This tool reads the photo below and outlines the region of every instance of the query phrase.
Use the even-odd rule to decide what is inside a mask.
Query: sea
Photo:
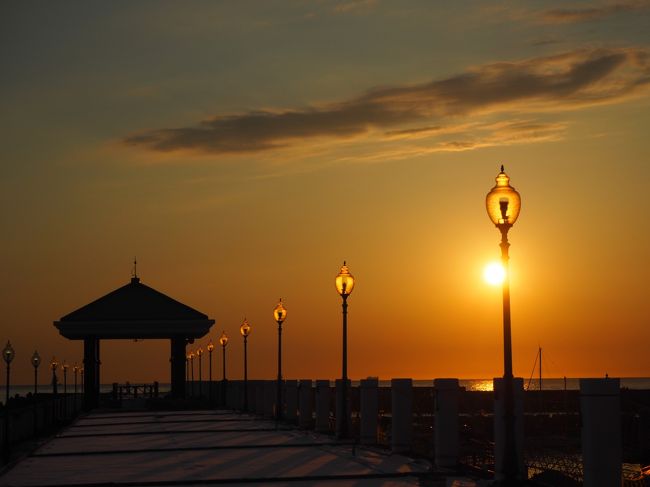
[[[542,378],[542,390],[579,390],[579,378]],[[493,379],[459,379],[460,386],[472,391],[493,391]],[[634,377],[620,378],[622,388],[645,390],[650,390],[650,378]],[[34,385],[11,385],[10,390],[10,394],[12,397],[16,395],[24,396],[34,391]],[[529,390],[539,390],[539,379],[533,379],[529,381],[524,380],[524,387]],[[431,387],[433,384],[433,379],[426,380],[413,380],[414,387]],[[163,394],[170,391],[170,383],[159,383],[159,392]],[[46,393],[51,392],[51,385],[39,384],[38,391]],[[101,393],[110,393],[112,390],[112,384],[101,384]],[[6,389],[3,384],[0,388],[0,403],[4,402],[6,395]],[[382,387],[390,387],[390,380],[380,380],[378,384]],[[58,392],[63,393],[63,385],[59,384]],[[360,382],[352,379],[352,385],[357,386]],[[73,386],[68,385],[68,392],[73,393]]]

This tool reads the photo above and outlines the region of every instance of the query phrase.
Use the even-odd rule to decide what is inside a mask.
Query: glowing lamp
[[[228,337],[225,333],[225,331],[223,331],[222,334],[219,339],[219,343],[220,343],[222,347],[225,347],[227,345],[228,341]]]
[[[14,359],[15,353],[10,341],[9,340],[3,350],[3,358],[7,365],[9,365],[12,361]]]
[[[207,346],[207,351],[211,353],[214,349],[214,345],[211,340],[210,340]]]
[[[66,371],[68,370],[69,366],[66,362],[65,359],[62,366],[62,368],[65,372]]]
[[[281,323],[285,320],[287,313],[286,309],[283,306],[282,299],[280,298],[279,302],[275,308],[273,312],[274,317],[276,322]]]
[[[32,364],[34,368],[38,368],[41,363],[41,358],[37,351],[35,351],[32,356],[31,359],[31,364]]]
[[[50,367],[52,371],[55,371],[57,369],[58,363],[57,359],[53,355],[53,357],[50,363]]]
[[[79,369],[79,367],[75,361],[75,364],[73,366],[73,370],[75,374],[78,373]]]
[[[337,291],[341,296],[346,296],[350,295],[353,289],[354,285],[354,278],[350,273],[345,261],[344,261],[343,265],[340,270],[339,274],[335,277],[335,283]]]
[[[496,179],[496,184],[486,196],[486,208],[490,219],[496,226],[503,225],[513,225],[518,218],[521,206],[521,199],[519,194],[509,183],[510,179],[504,171],[504,167],[501,165],[501,170]]]
[[[245,318],[240,328],[240,332],[242,336],[246,337],[250,334],[251,328],[247,320]],[[286,309],[284,312],[286,316]]]

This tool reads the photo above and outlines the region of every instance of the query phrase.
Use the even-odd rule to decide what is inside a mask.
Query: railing
[[[18,443],[38,437],[44,434],[49,433],[70,422],[81,412],[83,403],[82,394],[39,394],[35,396],[30,394],[26,397],[19,397],[10,399],[7,405],[0,408],[0,448],[2,448],[2,458],[6,461],[9,457],[12,447]]]
[[[544,473],[547,478],[559,479],[555,485],[580,485],[583,479],[582,464],[580,398],[579,390],[563,391],[527,391],[523,393],[524,417],[524,461],[530,477]],[[459,461],[473,471],[493,472],[495,467],[494,450],[494,393],[489,391],[461,391],[459,399]],[[623,462],[645,465],[650,464],[650,391],[621,390],[621,426],[623,449]],[[412,387],[412,433],[410,450],[412,454],[431,459],[435,458],[435,391],[433,387]],[[188,397],[207,399],[211,397],[214,406],[243,410],[244,381],[232,380],[225,383],[221,381],[187,383]],[[250,380],[248,384],[249,411],[270,418],[274,417],[275,399],[275,381]],[[392,387],[378,387],[378,418],[376,444],[390,449],[392,442]],[[317,392],[313,381],[307,398],[312,406],[310,418],[303,423],[295,410],[290,416],[295,424],[308,424],[313,428],[318,423],[319,432],[334,434],[336,421],[336,388],[330,387],[326,430],[316,419]],[[359,387],[351,387],[350,392],[352,438],[359,438],[360,404]],[[636,485],[640,476],[650,476],[650,472],[638,473],[635,469],[623,468],[625,485]],[[285,420],[288,412],[285,401],[283,412]]]
[[[138,384],[125,383],[125,384],[112,383],[112,396],[114,400],[122,401],[124,399],[151,398],[157,398],[159,395],[159,384],[157,381],[152,383]]]

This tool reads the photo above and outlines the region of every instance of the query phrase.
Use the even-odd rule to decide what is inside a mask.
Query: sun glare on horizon
[[[502,284],[505,278],[505,270],[502,264],[497,262],[491,262],[484,267],[483,277],[486,282],[491,285],[498,285]]]

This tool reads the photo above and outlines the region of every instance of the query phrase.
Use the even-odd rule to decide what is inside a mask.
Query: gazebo
[[[141,283],[138,277],[134,275],[129,283],[82,307],[64,316],[53,323],[62,335],[70,340],[84,340],[84,406],[87,410],[97,406],[99,402],[100,370],[100,339],[169,339],[171,343],[171,392],[173,397],[180,398],[185,396],[186,344],[207,334],[214,321],[204,314],[156,290]]]

